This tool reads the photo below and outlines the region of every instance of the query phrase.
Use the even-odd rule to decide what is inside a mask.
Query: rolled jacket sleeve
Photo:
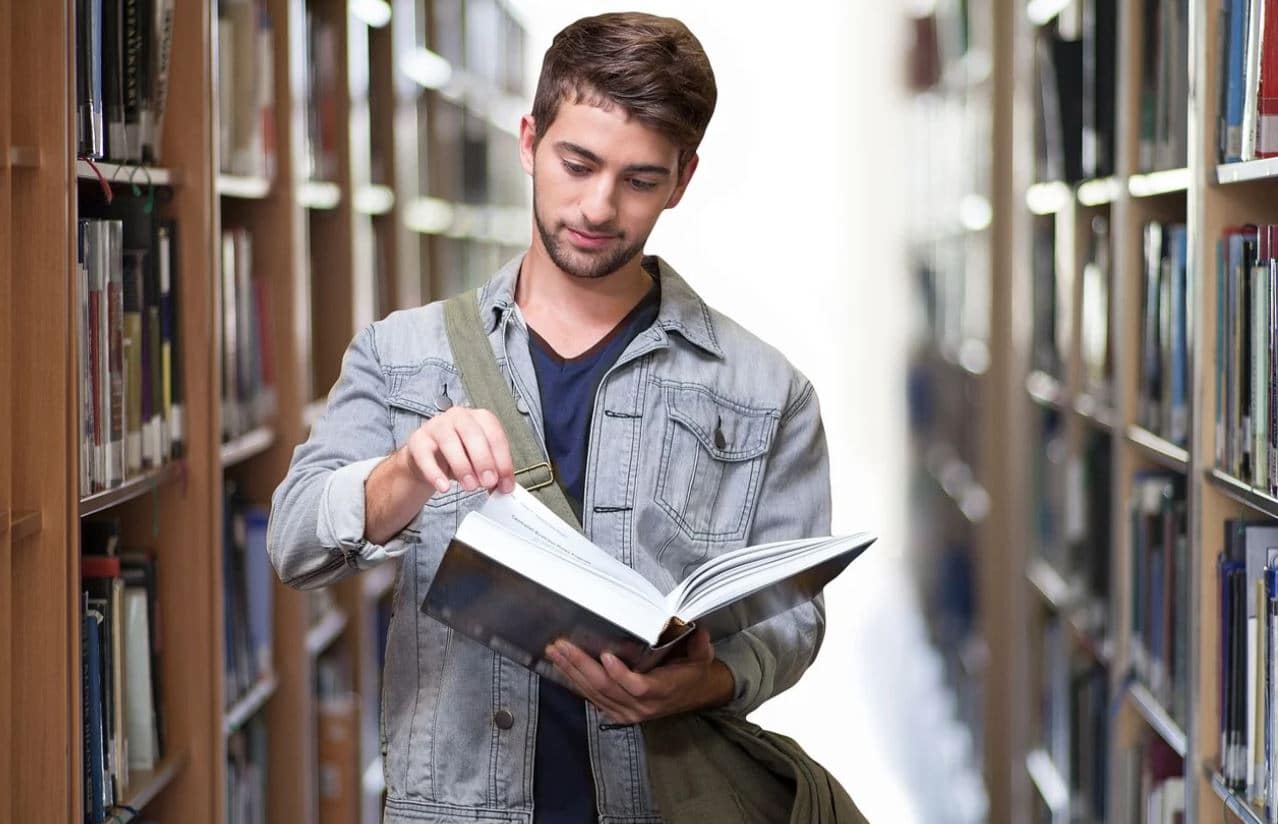
[[[326,412],[315,424],[307,441],[296,449],[287,475],[273,495],[267,546],[275,570],[285,584],[302,589],[323,586],[404,553],[418,537],[421,515],[383,546],[364,540],[364,484],[371,472],[395,448],[386,399],[386,382],[377,354],[374,327],[368,327],[353,340],[344,356],[340,377],[329,394]]]
[[[783,414],[765,472],[755,517],[747,542],[750,546],[780,540],[829,535],[831,511],[828,452],[818,402],[811,384],[804,380]],[[824,635],[825,616],[823,595],[716,643],[716,657],[724,662],[734,677],[734,695],[724,710],[743,716],[794,684],[816,658]]]

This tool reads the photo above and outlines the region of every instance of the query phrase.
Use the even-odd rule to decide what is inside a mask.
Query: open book
[[[431,616],[540,674],[559,677],[542,653],[552,641],[565,638],[595,657],[608,650],[639,672],[656,666],[698,625],[707,629],[715,641],[809,600],[876,539],[868,533],[777,542],[730,551],[710,559],[665,595],[645,578],[586,539],[520,485],[509,494],[494,493],[480,509],[466,515],[446,551],[421,608]]]

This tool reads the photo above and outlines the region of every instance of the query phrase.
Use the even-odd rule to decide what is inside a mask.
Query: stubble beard
[[[588,279],[602,278],[614,273],[642,252],[647,239],[646,235],[635,243],[628,245],[622,243],[612,250],[593,255],[566,247],[555,232],[551,231],[543,220],[538,206],[534,187],[533,209],[535,223],[540,237],[550,259],[560,270],[575,278]],[[556,230],[566,230],[567,226],[561,222]],[[619,238],[624,242],[624,234]]]

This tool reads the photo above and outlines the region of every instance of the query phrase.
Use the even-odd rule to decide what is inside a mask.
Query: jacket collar
[[[658,256],[650,255],[643,259],[644,268],[659,278],[661,290],[660,304],[655,325],[668,332],[676,332],[684,339],[706,352],[721,359],[725,356],[717,338],[709,308],[696,292],[671,266]],[[515,289],[524,255],[522,254],[507,262],[480,290],[479,302],[487,333],[491,334],[499,325],[503,317],[515,307]]]

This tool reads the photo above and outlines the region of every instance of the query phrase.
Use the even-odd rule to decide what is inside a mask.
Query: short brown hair
[[[536,137],[539,141],[553,122],[563,100],[601,105],[617,104],[642,123],[670,138],[680,148],[680,169],[699,147],[716,105],[717,89],[712,69],[700,42],[680,20],[641,13],[608,13],[580,19],[557,34],[545,54],[533,105]]]

